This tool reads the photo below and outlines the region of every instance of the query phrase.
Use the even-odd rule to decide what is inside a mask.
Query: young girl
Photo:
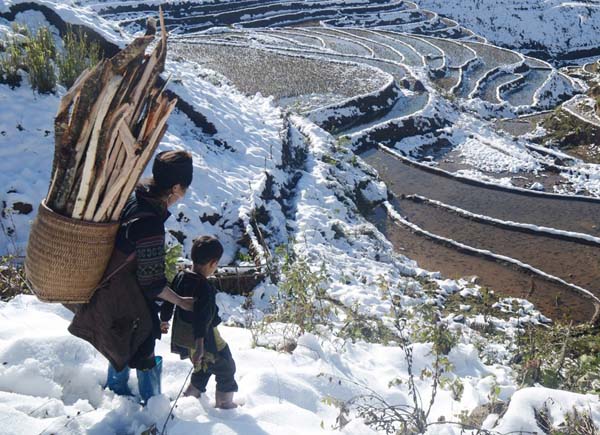
[[[154,354],[155,341],[161,334],[159,315],[161,301],[167,301],[191,311],[194,299],[181,297],[170,289],[165,274],[165,233],[164,222],[170,215],[168,208],[184,197],[193,175],[192,156],[186,151],[168,151],[157,154],[153,164],[151,178],[140,183],[125,206],[120,219],[121,225],[117,234],[115,247],[109,268],[113,267],[118,273],[108,274],[109,278],[96,292],[92,303],[84,305],[78,310],[69,329],[73,334],[88,340],[110,360],[106,386],[117,394],[131,395],[128,385],[129,367],[136,368],[139,390],[142,402],[146,404],[149,398],[160,393],[162,358]],[[119,371],[114,367],[126,367]]]

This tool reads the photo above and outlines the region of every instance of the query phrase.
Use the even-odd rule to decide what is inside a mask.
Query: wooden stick
[[[166,123],[170,114],[175,107],[177,101],[175,98],[167,107],[165,112],[158,124],[150,141],[137,161],[126,183],[122,193],[131,192],[137,183],[143,172],[149,160],[150,160],[159,144],[160,140],[166,129]],[[123,208],[130,194],[122,194],[116,207],[111,215],[112,220],[118,219]]]
[[[94,213],[102,196],[107,189],[106,183],[114,167],[116,160],[116,156],[121,148],[118,135],[119,133],[118,129],[111,126],[107,127],[112,131],[106,153],[104,157],[105,161],[103,165],[102,170],[99,177],[95,180],[92,194],[84,219],[89,220],[96,221]],[[119,108],[119,109],[112,118],[115,122],[113,124],[119,123],[130,109],[130,105],[126,105]]]
[[[139,143],[133,135],[131,131],[123,119],[121,119],[118,124],[118,130],[120,137],[122,140],[122,144],[125,148],[126,151],[129,158],[135,158],[135,157],[140,149],[141,151],[141,147]]]
[[[150,135],[150,132],[154,130],[155,126],[163,111],[166,107],[168,100],[165,102],[162,98],[160,101],[156,101],[155,95],[150,97],[147,102],[147,116],[144,117],[144,121],[142,125],[138,134],[138,141],[142,143],[147,143]]]
[[[104,93],[98,98],[99,110],[95,120],[85,161],[80,188],[78,193],[73,212],[72,217],[76,219],[82,219],[85,211],[88,194],[91,182],[94,176],[93,170],[96,162],[96,153],[98,146],[98,138],[103,121],[108,111],[110,105],[122,80],[122,76],[113,76],[105,88]]]
[[[123,176],[123,169],[127,161],[127,155],[125,151],[122,147],[119,147],[115,161],[114,167],[110,174],[108,179],[104,197],[103,197],[101,205],[97,209],[93,220],[100,222],[106,222],[110,216],[108,212],[111,207],[111,200],[114,200],[114,193],[111,193],[118,182],[119,178]]]
[[[89,143],[90,135],[91,135],[94,122],[100,108],[99,102],[95,102],[85,120],[78,140],[74,148],[74,158],[72,161],[72,170],[74,174],[73,178],[76,181],[70,186],[70,190],[68,195],[66,211],[70,211],[68,216],[72,216],[74,206],[80,186],[81,176],[84,164],[84,160]]]
[[[132,43],[118,53],[110,60],[113,70],[117,74],[122,75],[134,61],[144,55],[147,48],[155,38],[154,35],[147,35],[145,36],[136,38]]]
[[[75,97],[79,92],[85,83],[87,79],[91,76],[92,71],[90,68],[86,68],[76,80],[75,82],[62,98],[59,104],[59,107],[57,111],[57,118],[62,114],[68,114],[68,110]]]
[[[136,103],[136,108],[133,115],[133,121],[135,122],[139,119],[140,113],[140,103],[144,101],[142,97],[142,93],[148,89],[151,85],[149,81],[152,74],[152,70],[158,59],[153,55],[149,57],[149,58],[144,67],[144,71],[141,78],[133,92],[132,102]]]
[[[68,205],[70,193],[74,186],[78,184],[77,174],[77,166],[75,162],[76,154],[75,148],[82,130],[86,124],[93,109],[92,103],[97,95],[101,85],[101,80],[106,62],[102,61],[91,70],[87,78],[81,82],[81,88],[73,104],[67,129],[64,134],[57,136],[61,140],[55,144],[55,150],[53,166],[57,181],[61,185],[56,185],[49,196],[48,206],[57,212],[66,216],[72,216]]]

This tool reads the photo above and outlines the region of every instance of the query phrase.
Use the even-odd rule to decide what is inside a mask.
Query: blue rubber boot
[[[156,355],[155,360],[155,366],[150,369],[142,370],[138,369],[137,374],[140,397],[143,404],[147,404],[148,400],[153,396],[161,394],[161,383],[162,361],[162,357]]]
[[[115,393],[119,395],[126,396],[133,396],[133,395],[128,386],[128,383],[130,371],[129,366],[119,372],[109,363],[107,378],[106,387]]]

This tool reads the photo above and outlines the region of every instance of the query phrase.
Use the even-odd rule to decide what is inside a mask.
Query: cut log
[[[130,67],[133,62],[143,56],[148,46],[152,43],[155,38],[154,35],[150,35],[137,38],[129,45],[125,49],[121,51],[110,60],[113,70],[115,74],[124,75],[125,73]]]
[[[100,203],[107,189],[107,183],[114,169],[120,148],[116,141],[119,140],[119,130],[116,128],[111,128],[112,133],[109,140],[108,153],[106,156],[106,161],[102,168],[99,175],[94,182],[93,190],[86,215],[84,219],[94,221],[96,210],[100,205]],[[115,124],[120,123],[125,115],[130,110],[130,106],[122,106],[114,116]]]
[[[53,189],[49,192],[47,205],[53,210],[66,216],[72,216],[66,208],[70,191],[74,183],[76,169],[74,161],[76,154],[74,149],[86,120],[89,119],[95,98],[98,94],[104,65],[106,61],[101,61],[81,83],[81,87],[71,109],[71,113],[66,130],[60,120],[58,125],[55,124],[55,149],[53,166],[56,177],[54,177],[61,185],[55,184]]]

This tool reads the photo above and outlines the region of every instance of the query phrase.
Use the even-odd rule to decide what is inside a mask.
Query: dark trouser
[[[160,320],[158,312],[159,308],[154,302],[146,300],[152,322],[152,331],[141,344],[129,362],[129,367],[144,370],[152,369],[156,364],[154,356],[155,346],[155,341],[161,337]]]
[[[202,392],[206,392],[206,386],[212,374],[215,375],[217,392],[238,392],[238,386],[234,378],[236,370],[236,366],[228,346],[216,354],[216,358],[214,362],[208,364],[201,369],[194,372],[191,377],[191,381],[192,385]]]

